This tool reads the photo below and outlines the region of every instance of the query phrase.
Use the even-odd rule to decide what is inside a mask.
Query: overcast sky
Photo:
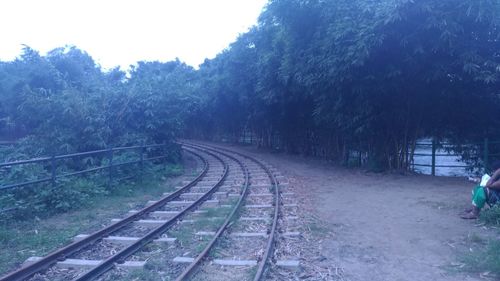
[[[193,66],[197,66],[207,58],[212,58],[236,39],[238,35],[256,23],[258,16],[268,0],[54,0],[0,0],[0,60],[11,60],[20,54],[21,44],[25,44],[45,54],[48,50],[66,45],[74,45],[86,51],[105,69],[120,65],[125,70],[129,65],[141,60],[155,60],[166,61],[178,58]]]

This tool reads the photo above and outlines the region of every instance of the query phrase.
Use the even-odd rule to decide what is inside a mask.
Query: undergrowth
[[[182,166],[175,164],[150,166],[145,173],[142,183],[136,179],[118,182],[110,190],[106,184],[101,187],[93,185],[91,181],[83,179],[77,180],[70,185],[60,186],[60,194],[54,194],[49,197],[54,202],[67,194],[78,193],[86,198],[85,202],[78,197],[64,198],[66,202],[71,202],[69,206],[63,206],[64,212],[43,212],[39,213],[33,212],[20,217],[0,220],[0,246],[2,250],[0,256],[0,276],[5,272],[19,266],[19,264],[31,256],[42,256],[55,249],[69,243],[75,235],[83,233],[90,233],[99,229],[108,224],[111,219],[126,213],[135,206],[156,198],[164,193],[173,190],[173,185],[165,183],[166,178],[179,175],[183,172]]]
[[[488,240],[476,236],[472,236],[469,241],[473,245],[469,248],[474,250],[469,251],[467,255],[463,258],[463,262],[465,265],[465,270],[478,273],[487,273],[490,275],[500,277],[500,241],[495,239]],[[496,227],[500,226],[500,205],[497,204],[491,208],[482,211],[480,215],[480,221],[487,225]]]
[[[496,240],[491,240],[485,243],[484,241],[485,245],[474,251],[465,256],[463,260],[467,271],[481,273],[487,272],[492,275],[500,276],[500,241]]]
[[[482,211],[480,215],[480,221],[481,221],[488,225],[496,226],[500,226],[500,204],[497,204],[490,208]]]
[[[82,176],[63,178],[58,180],[56,184],[41,184],[18,188],[0,195],[0,210],[11,210],[6,212],[0,212],[0,221],[25,220],[35,218],[46,218],[58,214],[87,207],[100,198],[105,197],[127,194],[132,192],[131,188],[136,188],[141,185],[148,185],[153,182],[157,182],[159,179],[179,174],[181,170],[180,166],[173,164],[159,164],[155,165],[147,163],[144,167],[142,175],[137,167],[125,167],[115,168],[113,172],[113,178],[109,177],[109,172],[106,170],[92,174]],[[127,174],[133,176],[124,179]],[[26,175],[26,170],[22,174]]]

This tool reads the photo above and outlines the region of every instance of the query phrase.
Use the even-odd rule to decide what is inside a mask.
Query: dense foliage
[[[19,58],[11,62],[0,63],[0,136],[2,141],[16,141],[16,145],[0,146],[2,162],[14,161],[39,157],[97,150],[118,147],[156,143],[170,143],[182,127],[183,120],[191,102],[189,85],[196,75],[194,69],[178,61],[165,63],[151,62],[141,62],[129,72],[129,77],[118,69],[103,72],[89,55],[75,47],[58,48],[43,56],[26,46]],[[89,198],[113,192],[107,169],[77,177],[61,178],[56,184],[46,183],[5,190],[0,193],[0,212],[14,209],[16,216],[32,213],[65,211],[79,206]],[[18,183],[51,177],[52,167],[49,162],[0,168],[0,186]],[[60,175],[106,166],[111,162],[107,153],[57,160],[55,172]],[[178,148],[170,144],[167,149],[147,149],[142,157],[168,156],[165,160],[178,160]],[[139,150],[115,151],[113,158],[114,164],[140,160]],[[115,182],[124,177],[137,176],[138,164],[115,167],[112,171]],[[144,164],[146,171],[158,170],[161,160]]]
[[[16,140],[16,146],[0,148],[0,153],[5,161],[147,143],[171,142],[175,138],[181,136],[238,141],[245,136],[251,136],[260,146],[278,148],[291,152],[343,161],[355,152],[374,169],[399,169],[408,167],[417,140],[423,137],[445,139],[456,145],[464,143],[482,143],[485,138],[500,141],[500,0],[385,0],[381,1],[363,0],[271,0],[261,14],[257,25],[245,33],[214,59],[207,60],[197,70],[177,60],[169,62],[140,62],[127,73],[117,68],[104,72],[87,53],[75,47],[56,48],[43,56],[27,46],[15,61],[0,63],[0,140]],[[3,171],[2,181],[49,174],[46,166],[20,171]],[[480,163],[480,146],[456,146],[468,158]],[[93,158],[82,164],[65,165],[63,169],[83,168],[104,163],[105,159]],[[500,153],[500,146],[490,145],[492,153]]]
[[[200,71],[202,83],[198,93],[205,100],[195,113],[196,133],[212,136],[222,135],[237,140],[243,132],[252,131],[262,146],[277,146],[290,152],[343,160],[352,151],[362,152],[374,168],[405,168],[411,158],[416,140],[422,137],[433,137],[450,140],[455,143],[482,142],[485,137],[500,139],[500,28],[500,0],[418,0],[389,0],[379,1],[357,0],[322,1],[318,0],[274,0],[269,2],[256,27],[244,34],[218,57],[202,65]]]
[[[151,62],[141,62],[131,70],[129,79],[125,77],[125,73],[117,69],[103,72],[88,54],[74,47],[60,48],[53,50],[43,57],[29,47],[25,47],[20,57],[16,61],[0,64],[0,130],[5,138],[20,138],[22,143],[19,147],[24,148],[31,157],[41,155],[59,154],[92,150],[115,146],[157,142],[169,142],[182,127],[183,116],[189,108],[182,104],[189,95],[189,85],[195,76],[194,69],[178,61],[165,63]]]

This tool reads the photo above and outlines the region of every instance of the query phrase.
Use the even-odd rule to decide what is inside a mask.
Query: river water
[[[467,165],[465,162],[461,161],[460,157],[453,155],[453,152],[450,153],[442,149],[436,150],[436,155],[444,155],[442,156],[436,156],[436,166],[442,165],[446,165],[463,166]],[[474,174],[465,168],[451,167],[436,167],[436,176],[449,176],[466,177],[471,176]],[[421,164],[432,165],[432,158],[430,155],[432,154],[432,150],[431,146],[418,146],[415,150],[415,154],[427,154],[430,156],[414,156],[414,164]],[[414,171],[418,173],[430,175],[431,173],[431,167],[414,166]],[[425,140],[424,141],[429,144],[430,140]],[[445,157],[444,154],[448,154]]]

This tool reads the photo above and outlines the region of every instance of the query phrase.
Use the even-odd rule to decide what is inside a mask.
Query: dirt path
[[[337,269],[341,279],[358,281],[441,280],[451,281],[468,280],[484,280],[473,274],[468,274],[457,270],[459,253],[466,251],[468,243],[471,239],[493,235],[493,233],[475,225],[475,222],[461,220],[457,214],[468,205],[471,183],[463,179],[434,177],[414,175],[410,176],[387,174],[373,174],[331,166],[318,161],[277,154],[262,153],[250,148],[242,148],[248,152],[252,152],[275,166],[287,176],[297,189],[305,194],[302,199],[303,207],[311,214],[317,213],[322,227],[330,230],[318,234],[323,237],[319,246],[318,261]]]

